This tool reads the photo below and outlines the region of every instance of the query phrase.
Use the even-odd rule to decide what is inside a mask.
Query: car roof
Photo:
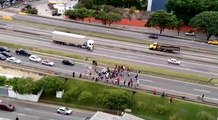
[[[66,107],[59,107],[59,109],[66,109]]]

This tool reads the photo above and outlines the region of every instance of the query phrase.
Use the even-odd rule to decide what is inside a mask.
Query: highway
[[[92,112],[84,111],[73,109],[72,115],[65,115],[57,114],[56,112],[58,107],[60,107],[61,106],[49,105],[50,104],[37,103],[25,101],[18,100],[5,98],[0,98],[0,99],[9,104],[15,105],[16,108],[14,112],[1,111],[0,113],[0,120],[2,120],[1,118],[6,118],[6,120],[15,120],[16,116],[17,118],[18,116],[19,120],[83,120],[87,117],[90,117],[94,115],[94,113]]]
[[[218,51],[218,47],[216,46],[211,45],[198,42],[196,42],[185,40],[175,38],[171,38],[162,36],[160,36],[158,40],[148,39],[148,35],[142,34],[144,33],[139,33],[130,31],[126,31],[114,29],[107,28],[105,27],[101,27],[90,25],[80,24],[71,22],[63,21],[52,19],[39,17],[33,16],[24,16],[17,14],[16,14],[12,17],[15,19],[20,20],[24,20],[29,22],[33,22],[46,24],[56,26],[69,28],[74,29],[84,30],[89,31],[103,33],[107,34],[123,36],[127,37],[134,38],[156,42],[162,42],[170,44],[182,46],[187,47],[191,47],[200,49],[204,49],[212,51]]]
[[[86,50],[68,46],[57,45],[57,44],[52,43],[52,40],[48,38],[42,38],[30,35],[27,35],[14,32],[12,34],[11,32],[3,33],[6,31],[0,31],[0,37],[1,37],[0,41],[19,44],[24,45],[31,46],[37,48],[44,48],[52,50],[57,50],[62,51],[68,53],[82,54],[82,55],[94,57],[101,57],[109,59],[113,59],[131,62],[134,63],[141,65],[145,65],[158,67],[182,72],[198,74],[211,77],[218,77],[218,66],[214,65],[215,64],[204,63],[200,63],[193,61],[185,60],[181,60],[182,64],[178,66],[176,65],[172,65],[167,63],[167,60],[169,57],[154,55],[147,54],[147,55],[143,53],[132,52],[126,51],[116,50],[105,48],[99,47],[95,47],[96,49],[92,52]],[[215,58],[210,58],[209,61],[213,61],[212,60],[216,61]],[[198,59],[202,59],[202,57]],[[98,40],[97,43],[99,42]],[[157,52],[159,51],[154,51]]]
[[[182,95],[183,93],[187,95],[187,97],[192,97],[192,98],[200,95],[205,94],[205,100],[206,100],[218,103],[218,96],[217,91],[218,93],[218,88],[216,87],[209,86],[191,83],[172,80],[164,78],[146,75],[140,74],[139,76],[140,84],[140,88],[153,89],[155,88],[159,91],[164,91],[167,93],[178,95]],[[22,60],[21,65],[22,65],[39,68],[64,74],[72,75],[72,72],[76,72],[76,76],[78,76],[81,72],[84,76],[86,68],[87,69],[91,64],[81,63],[75,62],[75,66],[72,66],[62,65],[61,61],[65,58],[59,58],[41,55],[38,55],[43,59],[48,59],[54,62],[56,64],[53,66],[46,66],[39,63],[36,63],[28,60],[28,58],[24,56],[17,55],[16,56],[14,52],[11,53],[16,57]],[[131,73],[130,77],[128,77],[125,72],[125,74],[123,78],[121,78],[121,81],[126,80],[128,81],[130,78],[134,78],[135,74],[136,73]],[[98,71],[100,71],[104,68],[101,67],[97,67]],[[94,71],[93,74],[95,74]]]

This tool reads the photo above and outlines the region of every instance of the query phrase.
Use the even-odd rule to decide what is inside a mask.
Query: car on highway
[[[5,60],[11,63],[13,63],[20,64],[21,62],[21,60],[14,57],[10,57]]]
[[[31,55],[29,58],[30,61],[37,62],[41,62],[41,58],[36,55]]]
[[[156,34],[151,34],[150,33],[149,38],[155,39],[158,39],[158,35]]]
[[[68,60],[64,59],[62,62],[62,64],[67,65],[74,66],[74,62],[73,64],[72,60]]]
[[[180,65],[180,61],[175,59],[176,58],[170,58],[169,60],[168,58],[168,63],[178,65]]]
[[[29,51],[21,48],[17,50],[15,50],[16,54],[26,56],[31,56],[32,53]]]
[[[218,45],[218,40],[210,40],[209,39],[208,44],[217,45]]]
[[[0,52],[7,51],[5,52],[10,52],[10,49],[4,46],[0,46]]]
[[[12,55],[8,52],[5,51],[1,52],[1,54],[8,58],[8,57],[12,57]]]
[[[41,64],[42,63],[44,65],[53,66],[54,64],[55,63],[47,59],[46,60],[42,60]]]
[[[4,56],[5,55],[0,54],[0,60],[6,60],[8,58]]]
[[[0,101],[0,110],[10,111],[14,111],[15,110],[15,106],[10,104],[8,104],[4,102],[1,100]]]
[[[57,113],[61,114],[68,115],[72,114],[72,110],[68,109],[70,108],[64,107],[60,107],[57,109]]]

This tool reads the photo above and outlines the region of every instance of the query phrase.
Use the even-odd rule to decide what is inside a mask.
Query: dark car
[[[149,38],[155,39],[158,39],[158,35],[156,34],[151,34],[150,33]]]
[[[9,50],[8,48],[4,46],[0,46],[0,52],[7,51],[5,52],[10,52],[10,48]]]
[[[0,60],[6,60],[8,58],[4,56],[5,55],[0,54]]]
[[[74,63],[70,60],[64,60],[63,59],[62,64],[67,65],[75,66],[74,65]]]
[[[13,56],[9,53],[5,51],[4,51],[2,52],[1,53],[1,54],[8,58],[8,57],[12,57]]]
[[[32,53],[30,51],[23,49],[19,49],[15,51],[17,53],[15,54],[27,56],[31,56]]]
[[[0,101],[0,110],[10,111],[14,111],[15,110],[15,106],[12,106],[14,105],[4,103],[1,99]]]

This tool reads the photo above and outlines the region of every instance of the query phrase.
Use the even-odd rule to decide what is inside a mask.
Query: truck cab
[[[92,40],[87,40],[86,45],[87,49],[89,50],[93,50],[94,48],[94,41]]]
[[[149,49],[154,50],[159,46],[158,43],[152,43],[154,44],[150,44]]]

